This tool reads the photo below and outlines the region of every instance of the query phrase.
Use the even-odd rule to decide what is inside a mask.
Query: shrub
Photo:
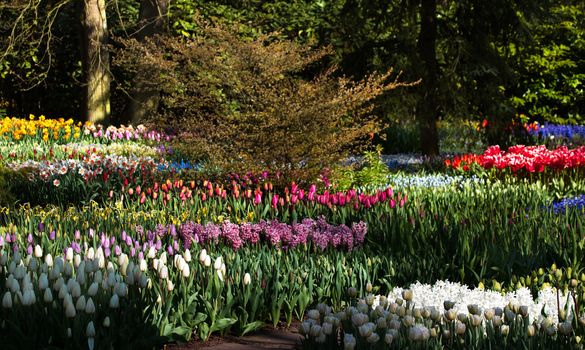
[[[388,91],[407,84],[399,82],[397,77],[389,81],[392,72],[372,75],[359,82],[335,75],[335,67],[329,67],[326,62],[331,52],[330,48],[315,49],[292,42],[276,40],[274,35],[262,35],[253,40],[243,40],[229,28],[200,23],[200,30],[190,39],[167,36],[159,36],[143,43],[132,40],[119,40],[122,47],[113,65],[127,72],[151,72],[134,78],[145,80],[136,85],[160,91],[160,102],[157,110],[146,121],[173,128],[181,132],[180,141],[191,148],[193,154],[230,171],[266,170],[281,171],[293,177],[315,178],[321,168],[334,164],[349,153],[365,145],[382,127],[373,114],[371,100]]]

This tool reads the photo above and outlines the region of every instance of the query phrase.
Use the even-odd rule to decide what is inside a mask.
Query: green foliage
[[[548,121],[554,123],[581,123],[585,122],[585,44],[585,6],[582,2],[570,1],[554,2],[545,2],[542,15],[534,19],[529,19],[532,38],[530,45],[522,46],[511,44],[505,48],[509,52],[518,74],[517,85],[511,89],[511,101],[515,108],[520,112],[542,121]]]
[[[0,165],[0,207],[7,207],[12,206],[15,202],[16,196],[15,198],[14,193],[19,193],[14,191],[15,183],[20,180],[25,178],[20,174],[7,169],[2,165]]]
[[[368,151],[364,152],[360,167],[356,170],[350,169],[340,170],[338,175],[333,178],[334,182],[336,185],[338,190],[344,190],[361,187],[367,185],[376,187],[380,187],[386,185],[388,176],[390,172],[387,165],[384,162],[381,155],[382,151],[382,146],[377,146],[375,150]]]
[[[373,75],[359,82],[334,77],[335,68],[321,69],[330,50],[324,49],[315,50],[290,41],[280,41],[271,36],[261,36],[253,40],[244,40],[226,27],[209,25],[202,22],[199,26],[200,32],[189,39],[160,37],[143,44],[130,40],[121,41],[125,47],[119,53],[115,63],[118,68],[129,71],[153,72],[147,77],[141,77],[143,86],[162,91],[159,112],[151,116],[149,122],[182,131],[181,140],[195,150],[199,149],[208,163],[220,165],[226,169],[240,172],[265,170],[280,171],[295,180],[314,179],[323,168],[334,165],[351,151],[355,151],[367,144],[369,134],[377,132],[380,126],[373,114],[371,101],[386,92],[404,85],[396,80],[388,82],[391,72]],[[314,78],[303,79],[308,75]]]

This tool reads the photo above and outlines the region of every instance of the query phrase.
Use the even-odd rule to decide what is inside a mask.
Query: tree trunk
[[[437,128],[437,122],[439,115],[439,106],[437,86],[438,76],[438,65],[436,57],[436,40],[437,34],[436,11],[437,7],[436,0],[421,0],[421,26],[418,41],[418,51],[423,71],[421,88],[422,94],[419,100],[417,111],[417,117],[421,134],[421,147],[424,155],[435,156],[439,155],[439,142]]]
[[[83,30],[82,61],[86,85],[85,102],[86,120],[95,123],[101,123],[105,124],[109,123],[110,113],[110,89],[109,54],[107,46],[108,42],[108,38],[105,0],[83,0],[82,23]]]
[[[148,76],[155,72],[144,71],[138,73],[139,79],[134,82],[125,115],[132,124],[138,124],[148,116],[155,112],[159,103],[159,93],[160,92],[144,83],[149,81]],[[168,11],[169,0],[142,0],[140,5],[139,30],[137,34],[137,38],[140,42],[156,34],[160,34],[166,32],[166,18]]]

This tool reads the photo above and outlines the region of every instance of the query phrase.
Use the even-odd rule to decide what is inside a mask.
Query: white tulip
[[[102,269],[106,266],[105,263],[106,263],[105,258],[104,252],[102,247],[99,247],[96,252],[96,260],[97,258],[99,268]]]
[[[171,280],[167,280],[167,289],[169,292],[173,291],[174,287],[174,285]]]
[[[90,296],[87,300],[85,307],[85,313],[88,314],[94,314],[95,312],[95,306],[93,301],[91,297]]]
[[[18,266],[17,266],[14,273],[14,277],[19,280],[23,279],[26,273],[26,269],[24,265],[20,265]]]
[[[38,267],[38,262],[36,258],[33,258],[32,260],[31,258],[28,264],[28,267],[29,271],[36,271]]]
[[[96,333],[93,321],[90,321],[87,326],[86,329],[86,336],[89,338],[95,337]]]
[[[71,247],[68,247],[65,254],[66,258],[67,261],[72,262],[73,260],[74,255],[73,250]]]
[[[135,274],[133,273],[128,273],[125,280],[128,285],[134,285],[135,281]]]
[[[48,303],[52,303],[53,299],[52,293],[50,288],[46,288],[44,291],[44,295],[43,298],[44,302]]]
[[[15,272],[16,268],[16,262],[13,260],[8,266],[8,271],[11,275],[12,274]]]
[[[93,260],[95,256],[95,252],[93,247],[91,247],[87,250],[86,254],[86,258],[90,260]]]
[[[77,268],[81,263],[82,262],[81,257],[79,254],[75,254],[74,259],[73,257],[74,266]]]
[[[251,282],[251,277],[249,273],[245,273],[243,280],[244,285],[249,285]]]
[[[12,293],[16,293],[20,291],[20,285],[16,279],[12,279],[11,282],[10,289]]]
[[[59,277],[54,283],[53,285],[53,289],[56,293],[57,292],[61,289],[61,287],[64,283],[64,281],[62,277]]]
[[[109,303],[109,307],[115,309],[119,307],[119,298],[117,294],[113,294],[111,298],[110,299]]]
[[[79,298],[81,295],[81,290],[80,286],[76,281],[75,284],[71,292],[71,295],[75,298]]]
[[[185,263],[181,271],[184,278],[188,278],[190,275],[190,269],[189,265]]]
[[[110,272],[107,279],[108,287],[111,288],[115,286],[116,282],[116,277],[114,273],[115,272]]]
[[[141,288],[146,288],[149,280],[145,274],[142,274],[140,278],[139,284]]]
[[[148,268],[147,263],[145,259],[140,259],[139,263],[140,271],[145,272]]]
[[[64,266],[64,272],[65,276],[69,277],[72,276],[73,272],[73,268],[72,264],[68,261],[65,261]]]
[[[4,295],[2,300],[2,304],[3,308],[12,308],[13,303],[12,302],[12,295],[11,293],[7,291]]]
[[[78,283],[81,285],[85,285],[87,281],[86,280],[86,275],[85,271],[79,270],[78,271],[76,278],[77,283]]]
[[[190,249],[189,251],[188,249],[183,252],[183,257],[186,262],[190,262],[192,258],[191,256]]]
[[[129,263],[129,259],[127,254],[123,253],[118,256],[118,265],[120,266],[127,265]]]
[[[76,304],[75,305],[77,311],[84,311],[86,306],[86,300],[84,295],[81,295],[77,300]]]
[[[29,306],[35,303],[36,301],[36,297],[34,292],[32,289],[28,289],[24,292],[23,299],[23,305],[25,306]]]
[[[69,294],[67,294],[63,299],[63,307],[65,307],[69,304],[73,304],[73,299],[71,295]]]
[[[67,303],[65,312],[66,316],[66,317],[70,318],[74,318],[76,316],[76,312],[75,307],[72,302],[71,303]]]
[[[168,279],[168,269],[166,265],[163,265],[161,269],[159,271],[159,277],[162,279]]]
[[[43,256],[43,252],[41,247],[38,245],[36,245],[34,249],[34,256],[37,258],[41,258]]]
[[[211,257],[208,255],[206,255],[204,261],[204,266],[207,267],[211,266]]]
[[[222,268],[222,257],[220,256],[218,256],[215,261],[214,264],[214,269],[219,270]]]
[[[6,266],[8,259],[7,253],[6,255],[3,250],[0,250],[0,265],[2,266]]]
[[[353,334],[345,334],[344,337],[344,350],[351,350],[355,349],[356,345],[356,340]]]
[[[98,284],[102,282],[103,278],[103,274],[102,274],[101,270],[99,270],[94,273],[94,282],[98,283]]]
[[[88,289],[87,294],[90,296],[96,296],[98,291],[98,289],[99,287],[97,282],[93,282]]]
[[[199,260],[201,264],[205,263],[207,255],[207,253],[206,249],[202,249],[199,255]]]
[[[156,256],[156,251],[154,247],[155,246],[151,246],[149,249],[147,256],[147,258],[152,259]]]
[[[103,325],[104,327],[108,328],[110,326],[111,322],[109,316],[107,316],[104,318]]]
[[[58,294],[59,299],[64,299],[67,294],[68,296],[68,290],[66,285],[64,284],[62,284]]]
[[[128,291],[127,287],[125,283],[121,282],[122,283],[116,283],[116,285],[114,289],[116,294],[120,297],[124,297],[127,295]]]

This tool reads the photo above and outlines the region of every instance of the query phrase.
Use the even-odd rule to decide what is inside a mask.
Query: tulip
[[[85,307],[85,313],[88,314],[94,314],[95,312],[95,306],[93,301],[91,297],[90,296],[87,300]]]
[[[46,288],[44,291],[43,299],[45,303],[52,303],[53,299],[52,293],[50,288]]]
[[[50,254],[48,254],[46,255],[44,260],[47,265],[47,266],[52,267],[54,262],[53,261],[52,255]]]
[[[104,319],[103,323],[102,323],[105,328],[111,327],[110,326],[111,322],[109,316],[106,316]]]
[[[343,341],[344,345],[344,350],[354,350],[357,342],[353,334],[345,334],[344,337]]]
[[[188,278],[190,275],[190,269],[189,265],[185,263],[183,266],[182,270],[181,268],[182,275],[184,278]]]
[[[86,336],[89,338],[95,337],[96,333],[93,321],[90,321],[87,326],[86,329]]]
[[[190,262],[191,260],[191,254],[189,249],[186,249],[183,253],[183,257],[186,262]]]
[[[221,256],[218,256],[215,261],[214,264],[214,269],[219,270],[222,268],[222,260]]]
[[[73,260],[73,256],[74,256],[72,247],[68,247],[66,250],[66,260],[71,262]]]
[[[87,294],[90,296],[96,296],[98,291],[98,289],[99,287],[97,282],[93,282],[88,289]]]
[[[246,286],[250,284],[251,282],[251,277],[249,273],[245,273],[243,280],[244,285]]]
[[[111,298],[110,297],[109,306],[110,308],[115,309],[119,307],[119,298],[117,294],[113,294]]]
[[[13,303],[12,302],[12,296],[11,292],[7,291],[4,295],[2,300],[2,304],[3,308],[12,308]]]
[[[65,311],[66,317],[70,318],[74,318],[76,314],[75,306],[74,306],[72,302],[69,302],[65,307],[66,310]]]
[[[41,273],[41,274],[39,277],[39,283],[38,281],[39,288],[40,290],[44,290],[47,289],[49,284],[47,274],[45,273]]]
[[[43,252],[41,247],[38,245],[36,245],[34,249],[34,256],[37,258],[41,258],[43,256]]]

